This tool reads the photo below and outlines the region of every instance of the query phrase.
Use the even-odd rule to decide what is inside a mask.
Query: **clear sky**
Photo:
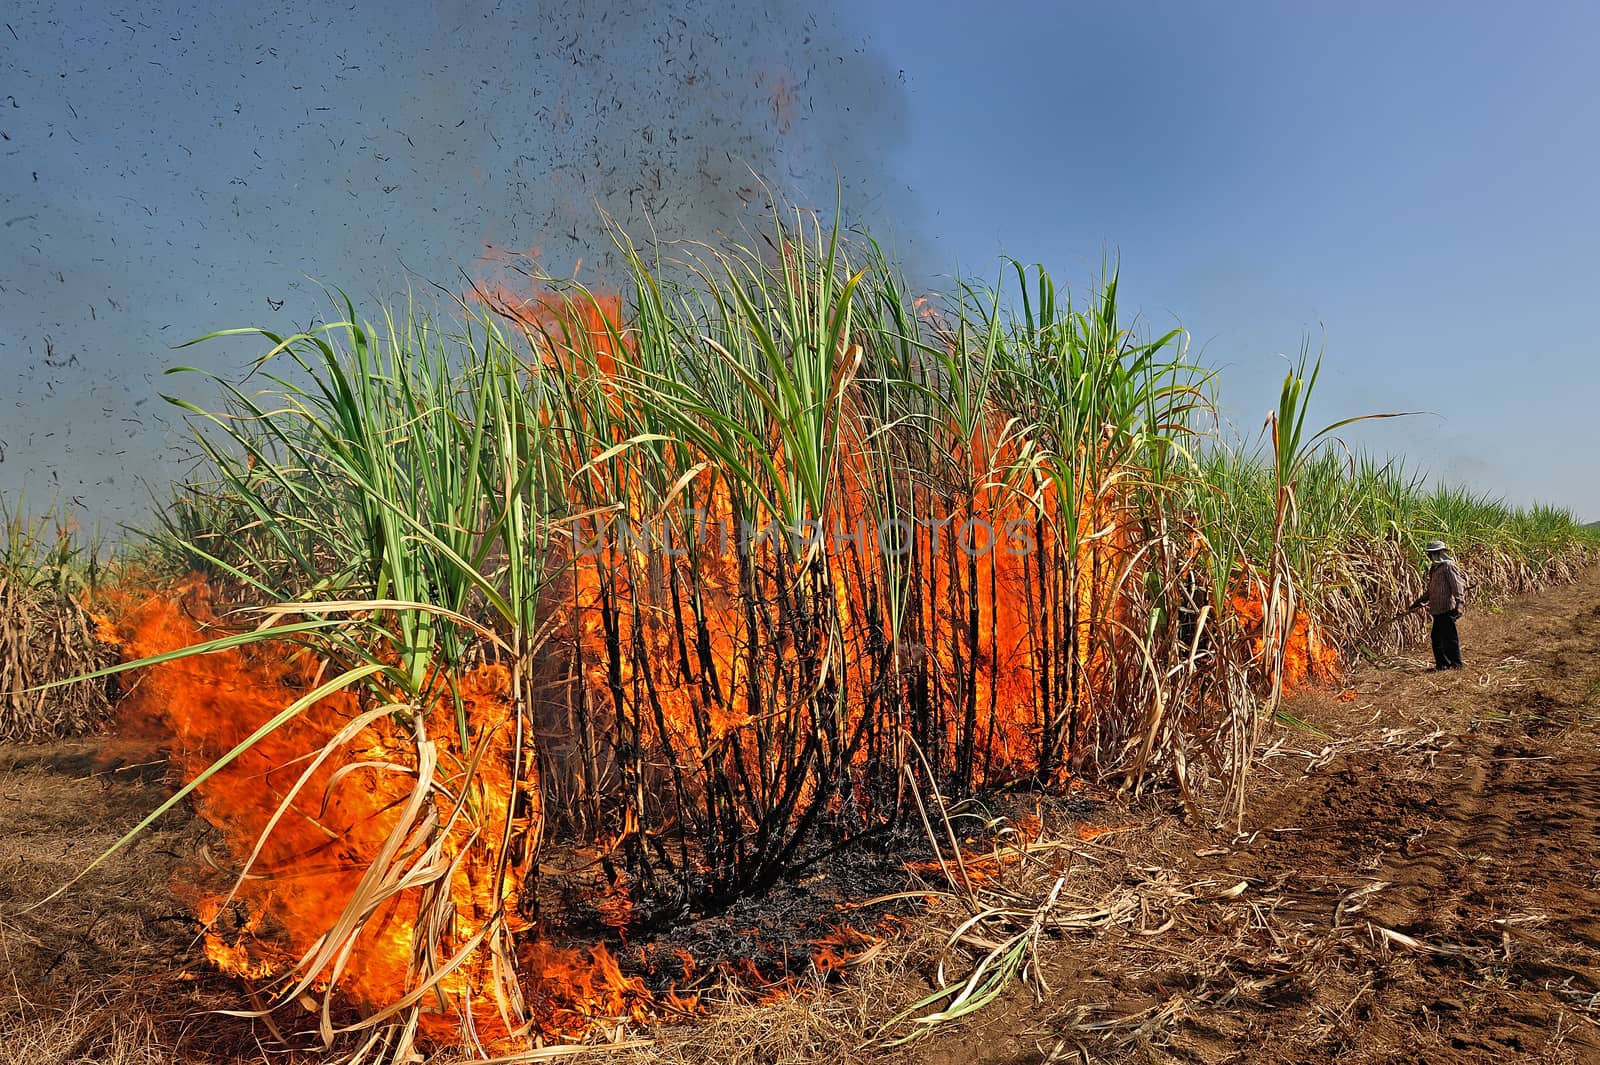
[[[1001,254],[1047,263],[1061,279],[1085,287],[1108,256],[1120,258],[1127,299],[1155,329],[1182,324],[1223,372],[1227,412],[1243,432],[1255,431],[1303,338],[1328,351],[1317,411],[1326,420],[1368,411],[1427,410],[1434,414],[1353,431],[1352,444],[1405,453],[1415,466],[1521,503],[1542,498],[1600,519],[1600,483],[1592,457],[1600,374],[1588,313],[1600,268],[1600,211],[1592,193],[1600,157],[1599,9],[1588,5],[1192,3],[800,4],[562,0],[218,5],[20,0],[0,10],[0,488],[79,500],[90,516],[113,521],[138,515],[144,480],[165,482],[180,433],[157,396],[162,368],[183,362],[239,371],[250,347],[172,351],[172,345],[221,326],[301,326],[325,309],[316,281],[343,286],[361,303],[482,269],[485,255],[538,251],[545,268],[592,277],[605,266],[593,205],[690,235],[737,227],[760,198],[752,167],[789,194],[828,201],[838,172],[853,216],[897,244],[919,270],[993,275]]]

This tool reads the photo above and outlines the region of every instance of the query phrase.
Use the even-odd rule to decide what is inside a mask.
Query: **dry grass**
[[[105,684],[77,684],[60,691],[29,691],[36,686],[92,672],[114,662],[114,653],[96,638],[94,622],[76,596],[56,586],[31,586],[0,572],[0,739],[29,741],[82,735],[98,729],[110,714],[111,704]]]
[[[15,1016],[6,1016],[0,1048],[0,1065],[175,1065],[181,1060],[165,1047],[149,1015],[129,1006],[129,999],[80,996],[60,1006],[45,1008],[22,1007]]]
[[[118,767],[101,761],[99,743],[70,741],[0,750],[0,973],[0,1065],[50,1065],[88,1062],[115,1065],[195,1061],[193,1054],[176,1055],[185,1027],[204,1029],[192,1019],[217,991],[183,974],[196,967],[193,921],[180,897],[206,841],[202,824],[181,814],[86,877],[78,889],[37,910],[30,907],[81,870],[162,797],[161,767],[146,764]]]
[[[55,510],[28,517],[19,504],[0,497],[0,740],[27,741],[87,734],[102,725],[111,710],[110,690],[103,684],[77,684],[60,691],[38,691],[38,686],[94,671],[114,661],[114,651],[97,638],[96,625],[86,606],[99,572],[95,544],[85,542],[74,522]]]
[[[891,989],[901,985],[904,975],[892,960],[872,962],[843,986],[765,1003],[733,997],[711,1006],[708,1016],[691,1022],[658,1029],[650,1045],[626,1051],[599,1050],[576,1059],[588,1065],[617,1061],[626,1065],[800,1065],[826,1061],[842,1065],[883,1060],[882,1052],[871,1039],[874,1028],[895,1005]]]

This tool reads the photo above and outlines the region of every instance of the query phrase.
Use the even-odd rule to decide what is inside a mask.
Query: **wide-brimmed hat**
[[[1447,546],[1443,541],[1437,540],[1431,540],[1424,547],[1425,552],[1430,554],[1438,552],[1444,552],[1448,550]]]

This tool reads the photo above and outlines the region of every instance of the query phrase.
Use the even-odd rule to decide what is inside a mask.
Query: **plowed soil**
[[[1131,844],[1130,867],[1161,867],[1179,882],[1242,886],[1235,898],[1177,910],[1172,927],[1151,936],[1122,930],[1063,945],[1046,964],[1052,993],[1017,997],[965,1030],[932,1036],[924,1060],[953,1065],[1010,1065],[1048,1061],[1227,1063],[1340,1063],[1600,1062],[1600,576],[1592,572],[1578,585],[1532,595],[1462,622],[1466,670],[1434,673],[1420,657],[1373,662],[1350,674],[1348,702],[1326,693],[1297,697],[1291,709],[1329,735],[1281,731],[1257,775],[1242,832],[1202,828],[1172,813],[1150,815],[1141,825],[1146,844]]]

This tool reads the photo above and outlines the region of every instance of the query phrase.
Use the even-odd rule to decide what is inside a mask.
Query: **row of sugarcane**
[[[1392,466],[1355,468],[1305,425],[1317,365],[1301,356],[1265,429],[1265,459],[1244,457],[1217,439],[1213,377],[1191,358],[1180,331],[1142,339],[1123,320],[1115,274],[1083,300],[1070,299],[1043,269],[1012,264],[994,288],[962,284],[940,300],[916,299],[876,245],[800,214],[777,220],[762,244],[643,252],[617,233],[629,270],[618,299],[535,277],[524,300],[476,292],[443,316],[406,307],[364,324],[346,302],[341,321],[292,336],[240,329],[267,342],[244,388],[217,378],[222,405],[176,400],[193,418],[205,468],[164,506],[156,546],[169,566],[208,573],[224,595],[272,620],[191,650],[275,640],[309,648],[372,706],[388,706],[418,743],[416,794],[449,793],[458,818],[481,738],[451,690],[452,678],[489,659],[508,668],[514,786],[482,815],[484,860],[498,877],[537,867],[540,849],[565,842],[602,850],[647,912],[713,907],[766,887],[828,846],[883,830],[918,806],[1003,786],[1061,787],[1077,774],[1143,785],[1170,780],[1198,810],[1238,817],[1253,753],[1278,704],[1286,642],[1308,611],[1341,636],[1402,571],[1404,548],[1435,530],[1411,512],[1419,490]],[[495,892],[526,912],[493,917],[473,942],[491,956],[508,1031],[516,1030],[521,1000],[510,933],[541,917],[535,882]],[[459,865],[404,880],[422,895],[414,983],[421,990],[449,963],[448,879]],[[1553,551],[1525,556],[1536,575],[1566,564],[1584,544],[1569,516],[1549,513]],[[371,1002],[365,1031],[389,1054],[408,1053],[416,1026]],[[1327,487],[1355,480],[1397,489],[1333,515]],[[331,927],[354,938],[373,911],[355,900]],[[1252,632],[1230,607],[1241,594],[1262,603]],[[411,850],[398,846],[373,860],[400,863]]]

